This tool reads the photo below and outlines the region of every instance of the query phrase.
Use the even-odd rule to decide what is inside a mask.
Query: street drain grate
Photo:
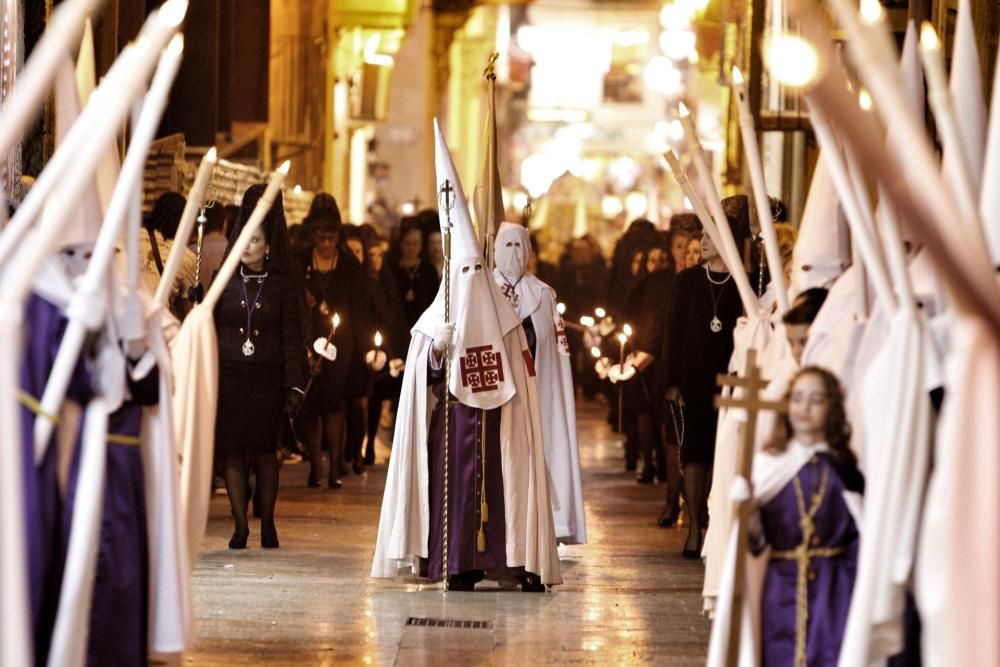
[[[484,620],[470,620],[438,618],[427,618],[409,617],[406,622],[406,626],[444,628],[452,628],[482,630],[487,630],[492,628],[492,622]]]

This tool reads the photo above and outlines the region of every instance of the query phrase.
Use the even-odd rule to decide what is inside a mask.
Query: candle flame
[[[604,318],[607,314],[605,309],[602,307],[597,307],[594,312],[596,316],[600,318]]]
[[[217,149],[213,146],[205,155],[204,159],[210,162],[217,162]]]
[[[596,359],[601,357],[601,351],[599,347],[595,346],[593,346],[590,351],[592,356]]]
[[[565,314],[566,309],[566,305],[563,303],[558,303],[556,307],[557,307],[557,312],[561,315]]]
[[[874,24],[879,20],[882,14],[882,8],[880,0],[861,0],[860,7],[860,14],[863,21],[868,24]]]
[[[188,0],[167,0],[161,7],[159,11],[159,18],[169,27],[178,27],[184,19],[188,8]]]
[[[681,118],[685,118],[690,116],[690,112],[687,106],[683,102],[679,102],[678,107],[678,113]]]
[[[281,172],[283,175],[287,175],[289,172],[291,163],[290,159],[285,161],[279,167],[277,171]]]
[[[862,109],[866,111],[870,111],[873,107],[873,100],[871,95],[867,89],[862,88],[859,93],[859,105]]]
[[[626,337],[631,337],[633,333],[633,330],[630,324],[626,323],[623,327],[623,332]]]
[[[770,71],[784,84],[791,87],[803,87],[813,81],[817,74],[819,67],[819,56],[812,44],[800,37],[788,34],[782,34],[770,40],[767,50]]]
[[[338,327],[340,324],[340,317],[338,313],[334,313],[332,317],[332,324],[334,328]]]
[[[738,67],[734,65],[732,69],[732,80],[735,85],[742,85],[744,82],[744,78],[741,71]]]
[[[377,330],[374,337],[374,343],[376,347],[377,348],[381,346],[382,342],[382,335]]]
[[[586,327],[590,327],[594,326],[595,322],[594,318],[589,316],[582,316],[580,319],[580,324]]]
[[[627,336],[623,333],[619,333],[618,335],[618,339],[621,344],[624,345],[627,340]]]
[[[936,32],[932,24],[928,21],[924,21],[921,26],[920,37],[920,41],[923,48],[931,50],[936,50],[940,49],[940,41]]]

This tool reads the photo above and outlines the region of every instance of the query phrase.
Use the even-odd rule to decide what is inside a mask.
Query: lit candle
[[[557,311],[560,315],[564,315],[566,310],[566,304],[561,302],[557,304]]]
[[[595,359],[599,359],[601,356],[601,351],[599,347],[595,346],[592,346],[590,352],[591,350],[591,354]]]
[[[628,339],[628,335],[623,332],[618,335],[618,339],[620,343],[620,369],[624,371],[625,351],[625,346]]]
[[[589,316],[582,316],[580,319],[580,324],[585,327],[591,327],[595,325],[595,321],[593,317]]]
[[[754,201],[763,235],[767,260],[770,267],[770,276],[775,288],[780,313],[787,311],[789,307],[788,295],[784,279],[783,266],[766,188],[753,115],[750,107],[742,74],[738,67],[734,66],[732,73],[732,86],[737,102],[741,132],[747,163],[750,173]]]
[[[954,152],[950,157],[950,164],[953,168],[946,174],[946,179],[952,187],[954,195],[962,211],[960,219],[964,221],[970,232],[985,248],[986,242],[973,189],[970,163],[953,112],[953,103],[948,85],[940,40],[932,25],[926,21],[921,25],[920,38],[920,54],[928,85],[928,101],[933,113],[936,123],[942,134],[944,152]]]
[[[606,310],[602,307],[597,307],[594,312],[597,317],[600,318],[604,318],[607,314]]]
[[[376,331],[374,338],[374,342],[376,350],[380,350],[382,342],[382,337],[380,332]]]
[[[327,345],[329,346],[335,336],[336,331],[340,324],[340,318],[339,314],[335,312],[331,319],[331,328],[327,336]],[[378,334],[376,334],[376,340],[379,340]]]

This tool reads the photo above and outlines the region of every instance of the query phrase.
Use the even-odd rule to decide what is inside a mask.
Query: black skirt
[[[276,451],[284,410],[286,392],[284,385],[284,371],[281,364],[265,364],[220,360],[219,375],[219,393],[216,424],[216,446],[219,451],[230,452],[265,453]]]

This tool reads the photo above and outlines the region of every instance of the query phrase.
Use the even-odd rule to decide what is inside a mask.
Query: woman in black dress
[[[425,258],[424,235],[419,226],[419,220],[415,217],[403,218],[401,225],[397,258],[392,267],[408,326],[412,327],[433,301],[439,288],[439,279],[436,269]]]
[[[294,417],[301,406],[306,372],[301,324],[302,310],[296,276],[292,270],[282,198],[279,194],[261,226],[254,234],[239,268],[226,287],[214,311],[219,353],[219,390],[216,431],[216,447],[224,459],[225,481],[235,525],[229,548],[245,549],[249,533],[247,513],[249,466],[254,467],[257,483],[255,504],[261,515],[261,547],[277,548],[279,544],[274,518],[278,481],[277,445],[283,419]],[[244,193],[240,216],[230,235],[230,249],[238,237],[264,191],[265,185],[253,185]]]
[[[669,319],[669,340],[666,373],[667,398],[682,406],[682,425],[683,439],[680,450],[689,530],[684,548],[684,557],[697,559],[700,555],[711,466],[713,462],[718,413],[713,400],[719,391],[716,381],[717,374],[726,373],[733,350],[733,330],[743,310],[737,288],[719,251],[706,234],[702,239],[702,265],[689,268],[677,275]],[[724,208],[738,248],[742,248],[749,234],[748,204],[745,195],[725,199]]]

